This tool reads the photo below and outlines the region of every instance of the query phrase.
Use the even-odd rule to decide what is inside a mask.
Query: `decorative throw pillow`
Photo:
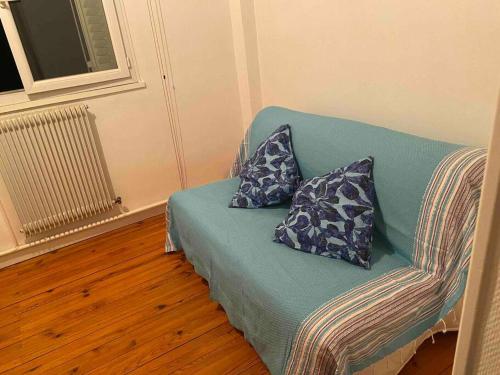
[[[337,169],[325,175],[304,181],[295,193],[288,216],[275,230],[275,241],[283,243],[292,248],[318,255],[339,259],[343,259],[353,264],[369,269],[370,265],[372,236],[374,220],[374,206],[375,192],[373,178],[373,157],[367,157],[342,168]]]
[[[281,203],[292,197],[299,184],[299,175],[298,166],[293,153],[290,134],[290,125],[282,125],[276,130],[264,141],[259,146],[252,157],[245,162],[240,173],[241,182],[237,191],[230,202],[229,207],[252,208],[262,207]]]

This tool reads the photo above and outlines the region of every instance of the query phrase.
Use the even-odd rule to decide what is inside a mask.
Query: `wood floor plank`
[[[123,274],[105,279],[98,285],[87,285],[59,298],[38,306],[29,305],[20,313],[22,318],[11,325],[19,328],[18,335],[14,337],[7,334],[11,327],[7,326],[0,327],[0,337],[2,337],[0,348],[7,346],[12,343],[44,331],[55,322],[70,325],[90,309],[104,301],[108,304],[128,296],[136,290],[142,290],[150,286],[156,279],[164,280],[166,272],[173,272],[181,266],[180,262],[172,263],[171,267],[165,267],[163,260],[164,256],[157,255],[155,259],[137,268],[133,274],[129,275],[129,280],[124,280]]]
[[[269,374],[269,371],[261,361],[257,361],[254,363],[248,368],[237,374],[239,375],[265,375]]]
[[[60,265],[54,265],[49,272],[43,272],[39,275],[30,274],[30,277],[24,276],[19,276],[14,280],[4,279],[5,286],[0,293],[0,308],[15,303],[43,292],[52,289],[56,286],[84,277],[90,274],[127,260],[137,255],[139,251],[143,250],[140,244],[146,241],[155,241],[156,248],[152,250],[157,250],[164,238],[159,226],[157,230],[142,238],[133,239],[121,238],[115,242],[117,243],[106,247],[104,251],[93,251],[91,256],[86,250],[85,254],[79,254],[80,261],[77,264],[66,260]]]
[[[453,365],[450,365],[441,372],[440,371],[439,375],[452,375],[452,373]]]
[[[119,326],[123,329],[123,320],[127,318],[136,321],[141,321],[157,313],[157,307],[161,305],[169,306],[181,303],[186,299],[206,291],[206,287],[197,280],[192,278],[192,272],[179,270],[179,275],[161,278],[150,285],[146,284],[138,288],[134,293],[114,301],[114,297],[110,296],[76,310],[64,320],[54,320],[42,331],[6,347],[0,351],[0,372],[14,367],[59,348],[66,344],[97,331],[106,332],[111,327]]]
[[[223,345],[218,348],[208,356],[199,358],[189,364],[185,367],[176,371],[167,373],[174,374],[205,374],[209,375],[214,374],[233,374],[238,373],[242,366],[245,366],[247,362],[255,359],[255,352],[251,346],[245,343],[245,345],[240,344],[242,339],[241,337]]]
[[[182,345],[222,324],[226,321],[226,315],[217,308],[217,304],[209,301],[206,295],[202,295],[180,306],[167,317],[163,317],[137,327],[133,330],[128,330],[126,335],[113,343],[107,343],[102,349],[99,356],[93,356],[92,366],[95,370],[88,373],[120,374],[129,372],[162,354]],[[127,347],[123,347],[123,341],[133,343]],[[75,358],[76,362],[80,362],[80,358]]]
[[[164,251],[165,231],[165,217],[158,216],[1,270],[0,277],[0,374],[224,374],[261,375],[270,373],[241,333],[230,325],[223,310],[210,300],[208,287],[181,253],[166,255]],[[404,375],[447,374],[451,372],[456,335],[448,334],[444,336],[437,335],[435,345],[426,342],[403,370]]]
[[[170,319],[188,306],[192,307],[191,300],[199,301],[203,298],[202,304],[206,304],[206,289],[199,283],[196,288],[190,285],[191,296],[182,291],[181,301],[167,298],[146,302],[143,309],[135,313],[122,317],[91,333],[67,344],[42,356],[36,358],[13,369],[11,374],[36,373],[53,373],[52,369],[59,366],[68,367],[65,363],[75,364],[74,358],[84,361],[77,365],[72,366],[72,368],[80,367],[84,369],[94,364],[86,364],[85,359],[90,357],[94,359],[100,356],[102,352],[108,353],[112,347],[114,351],[124,344],[127,348],[132,340],[127,340],[127,336],[130,332],[141,331],[150,324],[157,325]]]
[[[165,353],[146,363],[142,366],[131,372],[134,374],[166,374],[170,372],[178,371],[186,367],[200,358],[210,357],[210,355],[220,347],[241,338],[238,332],[227,321],[214,329],[202,335],[171,351]]]
[[[445,334],[439,333],[434,336],[435,340],[435,345],[429,337],[419,348],[416,355],[410,360],[400,373],[402,375],[419,375],[449,373],[451,374],[451,367],[453,363],[457,336],[457,332],[449,332]]]
[[[89,274],[126,260],[138,253],[138,248],[144,243],[149,240],[154,240],[160,247],[160,241],[162,237],[162,232],[153,232],[145,236],[139,238],[118,240],[113,244],[100,251],[94,249],[90,253],[86,252],[75,254],[76,259],[72,259],[71,262],[65,261],[59,265],[55,265],[48,270],[37,275],[33,274],[20,276],[13,280],[4,280],[7,284],[0,297],[0,306],[5,306],[40,293],[57,285],[89,275]]]
[[[85,241],[79,242],[68,246],[63,249],[55,250],[48,253],[5,268],[1,270],[3,281],[11,277],[26,276],[30,273],[37,275],[46,272],[50,272],[50,269],[58,263],[64,262],[69,258],[87,256],[91,253],[104,251],[109,246],[114,244],[115,240],[126,238],[136,238],[144,235],[150,231],[164,230],[165,222],[164,217],[158,216],[153,218],[147,219],[134,223],[122,228],[109,232],[104,235],[94,237]]]
[[[151,266],[149,263],[161,258],[164,255],[154,251],[139,255],[125,262],[117,264],[82,278],[52,288],[30,298],[8,306],[0,310],[1,317],[12,317],[10,320],[18,319],[21,312],[24,318],[28,317],[28,313],[54,302],[61,303],[67,295],[82,293],[87,294],[91,294],[93,290],[100,290],[104,288],[108,285],[121,279],[126,279],[131,277],[131,272],[135,277],[135,273],[140,272],[142,268]],[[0,323],[0,327],[9,323],[9,319]]]

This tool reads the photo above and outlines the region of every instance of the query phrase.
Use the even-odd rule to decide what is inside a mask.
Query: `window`
[[[0,2],[0,16],[24,90],[27,94],[31,94],[121,79],[130,77],[130,73],[113,0],[10,0]],[[2,48],[1,71],[10,63],[3,58],[4,53]],[[14,73],[8,75],[15,81],[15,66],[12,66]]]
[[[0,74],[0,93],[12,91],[19,90],[23,88],[20,76],[18,71],[10,48],[4,31],[2,23],[0,21],[0,56],[1,68],[2,74]]]

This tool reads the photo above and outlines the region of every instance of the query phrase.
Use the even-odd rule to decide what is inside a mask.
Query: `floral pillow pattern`
[[[230,202],[229,207],[250,208],[256,208],[278,204],[283,202],[292,197],[299,184],[300,178],[298,166],[293,153],[291,141],[290,129],[290,125],[282,125],[276,130],[264,141],[259,146],[252,157],[245,162],[240,173],[241,182],[237,191]]]
[[[374,220],[374,208],[375,192],[373,178],[373,157],[367,157],[342,168],[337,169],[325,175],[304,181],[295,193],[288,216],[275,230],[275,241],[283,243],[292,248],[318,255],[345,260],[353,264],[370,269],[371,248]]]

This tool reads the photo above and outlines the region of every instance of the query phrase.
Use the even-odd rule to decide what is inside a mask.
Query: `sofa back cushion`
[[[374,157],[374,178],[377,200],[375,213],[375,227],[377,232],[385,238],[394,251],[411,260],[414,243],[415,231],[423,195],[434,169],[443,157],[463,146],[423,138],[387,129],[358,122],[331,117],[309,114],[276,107],[270,107],[263,110],[256,116],[250,131],[249,154],[253,154],[260,143],[275,129],[284,124],[290,124],[293,149],[303,178],[310,178],[321,175],[369,155]]]

